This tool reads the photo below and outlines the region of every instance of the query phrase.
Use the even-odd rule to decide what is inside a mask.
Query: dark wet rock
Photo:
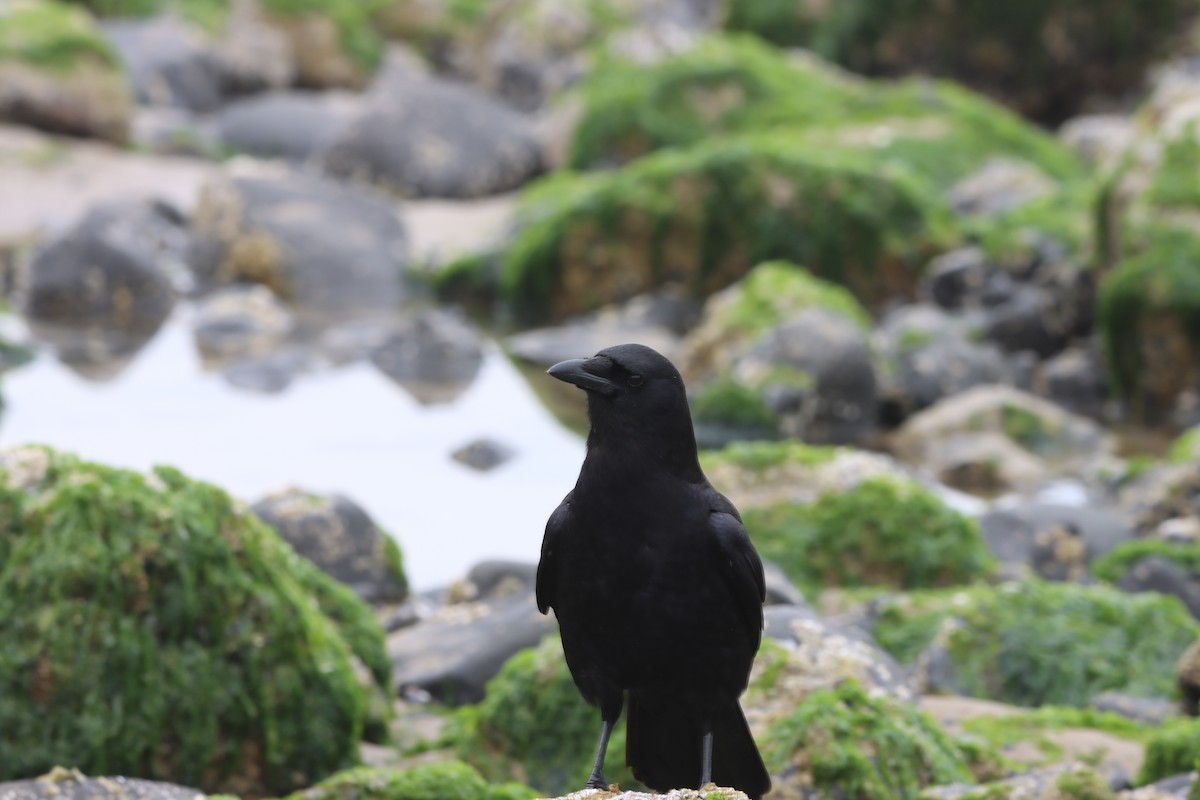
[[[448,605],[417,625],[402,629],[388,636],[387,648],[393,664],[393,674],[397,690],[403,695],[414,689],[428,694],[438,701],[453,705],[477,702],[484,697],[486,684],[512,655],[536,644],[556,627],[552,615],[539,614],[532,591],[503,596],[485,601]]]
[[[308,353],[300,347],[288,347],[263,354],[236,358],[223,362],[220,367],[221,377],[233,387],[247,391],[263,394],[279,394],[286,390],[299,375],[310,370],[312,363]]]
[[[147,19],[108,20],[101,26],[132,83],[138,102],[143,104],[180,107],[199,112],[213,111],[221,102],[221,81],[216,58],[210,45],[193,27],[177,15],[162,15]]]
[[[284,342],[295,326],[294,314],[266,287],[256,284],[224,287],[202,299],[197,305],[193,325],[193,331],[197,347],[204,358],[219,361],[247,358],[264,355],[276,349]]]
[[[1043,357],[1047,357],[1061,350],[1066,344],[1072,330],[1055,329],[1052,325],[1055,311],[1051,310],[1060,300],[1039,287],[1023,284],[1017,286],[1005,300],[989,309],[984,324],[985,336],[1009,352],[1032,351]]]
[[[204,794],[199,790],[169,783],[117,776],[89,778],[78,770],[56,767],[47,774],[34,779],[0,782],[0,800],[191,800]]]
[[[588,356],[616,343],[632,341],[643,343],[670,357],[679,349],[681,336],[700,316],[699,304],[679,291],[669,288],[656,294],[638,296],[620,305],[610,306],[588,315],[571,319],[562,325],[525,331],[509,337],[505,340],[506,347],[514,356],[532,364],[547,367],[566,359]]]
[[[221,144],[226,150],[268,158],[281,158],[294,162],[304,162],[322,149],[338,132],[352,121],[361,110],[361,102],[356,95],[332,92],[323,93],[294,91],[290,92],[268,92],[237,101],[222,108],[216,117],[216,134]]]
[[[819,308],[812,308],[799,313],[767,332],[732,362],[732,376],[739,382],[759,391],[764,402],[775,413],[781,432],[788,436],[816,443],[842,443],[860,440],[872,430],[876,419],[877,387],[869,349],[862,331],[842,315]]]
[[[342,495],[319,495],[293,486],[269,495],[253,504],[252,511],[272,527],[302,556],[310,560],[329,576],[349,586],[361,599],[372,603],[395,602],[403,599],[407,593],[407,583],[398,549],[394,542],[357,503]]]
[[[955,249],[933,258],[923,273],[918,290],[919,294],[947,310],[959,310],[975,302],[991,272],[986,256],[981,248],[972,246]]]
[[[454,460],[480,472],[486,472],[492,470],[508,461],[515,455],[516,451],[506,444],[491,439],[484,438],[474,440],[452,452],[451,456]]]
[[[1177,686],[1180,692],[1181,708],[1184,714],[1193,717],[1200,715],[1200,641],[1196,641],[1181,654],[1174,667]]]
[[[1152,555],[1141,559],[1132,565],[1121,579],[1118,585],[1123,590],[1129,592],[1143,592],[1150,591],[1179,598],[1195,618],[1200,619],[1200,578],[1187,572],[1174,562],[1162,556]]]
[[[474,586],[477,597],[484,598],[512,593],[517,588],[532,590],[535,585],[537,564],[532,562],[501,560],[487,560],[472,566],[465,579]]]
[[[394,328],[388,339],[372,352],[370,357],[373,364],[423,404],[450,402],[464,392],[474,380],[482,364],[483,357],[480,333],[459,315],[438,309],[431,309],[408,316]]]
[[[408,294],[403,279],[408,240],[404,227],[391,204],[376,195],[319,178],[279,169],[250,168],[220,175],[204,187],[192,224],[194,241],[189,260],[200,286],[206,289],[230,283],[245,282],[262,283],[303,314],[327,320],[368,313],[393,311]]]
[[[1032,391],[1073,412],[1094,418],[1101,418],[1105,416],[1109,401],[1107,367],[1102,355],[1096,348],[1075,346],[1069,348],[1038,365],[1032,383]]]
[[[1090,702],[1089,706],[1099,711],[1114,713],[1144,725],[1157,726],[1178,714],[1177,704],[1165,698],[1152,698],[1140,697],[1118,692],[1104,692],[1094,697]]]
[[[793,685],[792,691],[803,696],[816,689],[831,688],[849,679],[855,680],[871,693],[885,693],[898,699],[912,701],[915,696],[908,674],[892,657],[878,647],[868,633],[855,626],[843,626],[828,622],[806,605],[773,605],[764,610],[765,623],[764,636],[782,644],[788,651],[787,666],[781,680]]]
[[[24,310],[36,337],[52,345],[61,360],[91,377],[104,378],[116,373],[157,331],[174,306],[180,277],[178,260],[187,242],[186,231],[161,207],[151,203],[122,201],[95,206],[81,221],[35,253],[28,267]]]
[[[369,96],[366,110],[338,134],[318,158],[329,175],[365,181],[406,197],[474,198],[514,190],[541,171],[541,149],[526,121],[502,103],[471,87],[435,79],[384,80]]]
[[[1005,158],[994,158],[987,161],[974,172],[957,182],[949,191],[949,203],[957,213],[976,216],[994,216],[1020,207],[1054,192],[1056,182],[1031,163]]]

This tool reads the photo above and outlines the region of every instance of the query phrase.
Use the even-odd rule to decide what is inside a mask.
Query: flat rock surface
[[[42,800],[49,798],[57,800],[180,800],[187,798],[199,798],[205,796],[199,790],[168,783],[121,777],[108,777],[88,778],[76,770],[56,769],[41,778],[0,783],[0,800]]]

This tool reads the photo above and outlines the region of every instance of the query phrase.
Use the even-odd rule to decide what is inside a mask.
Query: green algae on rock
[[[1129,570],[1144,558],[1158,556],[1174,563],[1188,573],[1200,572],[1200,543],[1169,540],[1157,537],[1141,537],[1120,543],[1111,551],[1097,558],[1090,566],[1092,574],[1102,580],[1115,584],[1119,583]]]
[[[386,769],[362,767],[341,772],[312,787],[288,796],[285,800],[530,800],[538,795],[532,789],[516,783],[490,784],[474,769],[462,762],[450,761],[424,764],[405,769]]]
[[[160,466],[147,475],[91,463],[43,447],[7,450],[0,459],[0,609],[0,683],[12,689],[0,694],[0,775],[7,778],[37,774],[58,763],[73,763],[85,771],[146,777],[241,795],[290,791],[356,762],[368,692],[354,673],[356,657],[374,671],[379,692],[390,692],[381,632],[364,605],[294,553],[269,528],[219,489]]]
[[[583,700],[569,673],[558,636],[548,636],[539,646],[522,651],[508,660],[497,676],[488,682],[486,698],[479,704],[462,708],[456,715],[452,737],[456,740],[459,757],[476,767],[489,781],[520,780],[554,796],[585,784],[594,752],[598,712]],[[624,763],[625,723],[623,717],[613,732],[603,772],[610,781],[627,788],[638,785]]]
[[[785,785],[792,783],[863,800],[888,800],[899,797],[915,797],[921,788],[937,784],[974,782],[971,766],[980,756],[979,750],[949,736],[930,716],[909,704],[886,696],[872,697],[855,681],[847,681],[835,688],[818,690],[808,695],[793,711],[771,723],[764,738],[764,757],[778,784]]]
[[[0,99],[0,120],[29,125],[56,133],[97,137],[119,143],[127,140],[134,99],[122,69],[95,22],[87,12],[75,6],[53,0],[18,0],[0,6],[0,84],[6,88]]]
[[[1148,736],[1145,758],[1136,780],[1138,786],[1193,770],[1200,759],[1200,721],[1194,718],[1183,718],[1175,720],[1170,720]]]
[[[994,565],[977,525],[916,484],[885,478],[867,479],[849,491],[826,493],[809,505],[791,503],[741,509],[745,525],[761,556],[778,564],[806,593],[825,587],[881,586],[900,590],[964,584],[987,575]]]
[[[1170,696],[1175,689],[1174,662],[1200,634],[1200,626],[1176,598],[1147,593],[1130,595],[1110,588],[1031,580],[997,587],[972,587],[955,606],[932,646],[939,651],[951,681],[961,693],[1030,707],[1048,704],[1082,707],[1102,691],[1117,691],[1137,696]]]

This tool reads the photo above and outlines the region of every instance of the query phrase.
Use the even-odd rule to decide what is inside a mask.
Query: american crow
[[[738,702],[760,642],[763,620],[764,578],[762,565],[731,502],[711,486],[701,471],[682,377],[669,360],[647,346],[627,344],[605,349],[592,358],[565,361],[550,368],[549,374],[586,391],[590,424],[586,455],[575,487],[551,515],[546,528],[536,580],[537,604],[544,614],[552,607],[559,622],[566,661],[582,697],[601,709],[602,727],[597,755],[587,786],[605,788],[602,767],[609,736],[629,692],[626,759],[638,781],[659,790],[715,783],[735,787],[755,799],[770,789],[770,780]]]

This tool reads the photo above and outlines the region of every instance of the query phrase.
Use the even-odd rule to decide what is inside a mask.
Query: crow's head
[[[547,371],[551,376],[582,388],[587,394],[591,432],[588,445],[620,442],[623,446],[688,451],[694,460],[695,440],[683,381],[677,369],[669,360],[651,348],[638,344],[623,344],[604,349],[590,359],[573,359],[556,364]]]

